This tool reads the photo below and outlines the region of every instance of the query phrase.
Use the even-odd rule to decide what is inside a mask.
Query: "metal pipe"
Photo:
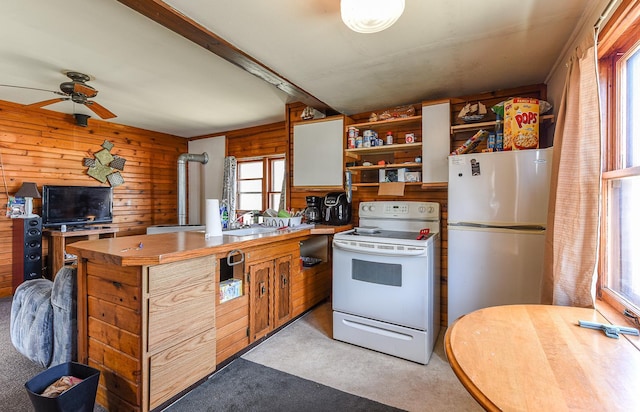
[[[177,162],[177,183],[178,187],[177,200],[178,224],[179,226],[186,225],[186,189],[187,185],[186,178],[186,163],[192,161],[199,162],[205,165],[208,161],[208,154],[205,152],[201,154],[184,153],[179,155]]]

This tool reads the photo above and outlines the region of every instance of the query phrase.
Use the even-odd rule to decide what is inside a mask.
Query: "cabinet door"
[[[450,152],[451,125],[450,118],[451,109],[449,100],[430,102],[423,103],[422,114],[423,130],[422,132],[423,144],[422,148],[423,152],[422,160],[423,166],[422,178],[424,183],[436,183],[448,181],[448,156]]]
[[[275,264],[274,284],[275,318],[275,326],[276,328],[287,322],[291,317],[291,264],[292,260],[290,255],[276,259]]]
[[[343,116],[334,118],[295,124],[293,130],[293,186],[321,187],[343,187],[343,161],[344,123]]]
[[[260,338],[273,329],[273,324],[271,312],[272,305],[271,302],[272,296],[271,289],[271,285],[273,269],[273,261],[266,261],[266,262],[254,264],[249,267],[249,271],[251,288],[250,292],[251,296],[250,317],[250,340],[253,341]]]

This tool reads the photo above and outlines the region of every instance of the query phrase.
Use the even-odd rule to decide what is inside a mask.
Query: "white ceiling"
[[[404,14],[394,26],[377,34],[361,34],[350,31],[340,20],[339,0],[233,0],[169,0],[165,2],[329,106],[346,115],[430,99],[457,96],[544,82],[575,31],[603,0],[459,0],[453,1],[407,0]],[[108,121],[186,137],[209,134],[284,120],[284,104],[292,100],[286,93],[143,16],[115,0],[23,0],[2,2],[0,9],[0,83],[57,91],[59,83],[67,80],[62,71],[73,70],[92,75],[91,85],[101,92],[94,100],[119,116]],[[0,100],[28,104],[57,97],[54,93],[0,87]],[[68,101],[46,106],[48,110],[95,115],[85,107]]]

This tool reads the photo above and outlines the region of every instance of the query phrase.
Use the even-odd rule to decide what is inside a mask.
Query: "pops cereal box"
[[[512,150],[535,149],[539,148],[539,100],[531,98],[514,98],[505,102],[504,109],[504,141],[503,146],[504,150]]]

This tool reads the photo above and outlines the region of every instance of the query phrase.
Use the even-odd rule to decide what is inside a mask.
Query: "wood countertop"
[[[638,410],[640,379],[640,351],[631,343],[640,340],[638,336],[622,335],[617,339],[606,337],[603,331],[579,327],[579,320],[610,324],[596,309],[544,305],[513,305],[485,308],[461,317],[447,331],[445,337],[445,351],[453,371],[468,391],[487,411],[561,411],[574,410],[623,411]]]
[[[105,239],[82,241],[67,245],[67,252],[75,254],[80,258],[103,260],[116,265],[128,266],[154,265],[214,254],[225,254],[232,250],[266,245],[273,242],[287,241],[314,235],[328,235],[352,229],[352,225],[334,226],[317,225],[312,228],[298,229],[292,228],[269,233],[246,236],[222,236],[205,239],[203,232],[178,232],[147,235],[139,235]]]

